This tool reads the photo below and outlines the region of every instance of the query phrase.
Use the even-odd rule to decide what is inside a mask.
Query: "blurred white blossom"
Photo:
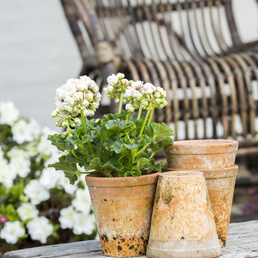
[[[18,209],[17,210],[18,214],[22,221],[28,220],[29,219],[34,218],[38,216],[39,212],[35,206],[36,205],[34,205],[30,203],[22,203]]]
[[[23,236],[25,234],[25,230],[21,225],[20,221],[9,222],[9,221],[5,223],[3,228],[0,233],[0,236],[3,240],[4,238],[6,242],[10,244],[16,244],[19,238]]]
[[[0,183],[2,183],[6,188],[10,188],[13,184],[13,182],[17,175],[14,170],[10,169],[10,167],[5,159],[0,159]]]
[[[47,238],[51,235],[53,231],[53,227],[49,222],[49,220],[45,217],[41,216],[43,217],[38,217],[33,219],[33,220],[28,222],[27,225],[28,231],[30,235],[33,240],[37,240],[44,244],[47,242]]]
[[[19,112],[15,106],[14,106],[13,102],[7,101],[9,102],[0,102],[0,124],[7,124],[12,125],[14,121],[18,119],[19,113]]]
[[[88,214],[90,212],[91,208],[91,201],[88,189],[84,189],[80,188],[76,191],[75,199],[72,202],[73,207],[78,211],[83,212],[81,213]]]
[[[48,127],[44,127],[42,130],[42,135],[41,135],[39,143],[38,142],[37,148],[38,152],[39,152],[45,155],[50,156],[57,153],[58,152],[57,148],[53,145],[52,146],[51,142],[47,139],[49,134],[54,134],[55,132],[49,128]]]
[[[72,229],[74,225],[75,221],[75,216],[77,213],[73,207],[72,206],[68,206],[70,207],[64,208],[60,211],[60,215],[59,220],[61,228],[64,229],[68,228]]]
[[[10,169],[13,170],[13,173],[17,174],[22,178],[28,177],[27,176],[31,170],[30,167],[31,163],[29,159],[25,158],[26,157],[18,156],[20,157],[15,157],[11,158],[10,163]]]
[[[90,214],[86,216],[85,215],[85,214],[80,213],[76,213],[75,216],[75,222],[73,228],[73,233],[77,235],[79,235],[83,233],[88,235],[92,234],[92,233],[95,228],[95,219],[94,214]]]
[[[64,177],[64,173],[61,171],[57,171],[53,168],[49,167],[42,169],[42,173],[39,179],[40,184],[46,188],[46,189],[50,189],[55,187],[58,183]]]
[[[66,193],[70,194],[74,194],[75,192],[78,188],[77,184],[79,183],[77,182],[75,182],[74,185],[71,185],[68,178],[65,177],[61,178],[61,179],[59,183],[59,187],[60,185],[64,190]]]
[[[21,119],[13,124],[12,128],[13,138],[18,144],[22,144],[25,142],[33,141],[33,140],[39,136],[40,130],[39,125],[34,121],[36,120],[32,120],[28,122],[27,122],[23,119]]]
[[[50,194],[48,190],[43,186],[42,186],[38,180],[34,179],[28,183],[24,189],[24,193],[30,198],[32,204],[36,205],[40,203],[49,199],[50,198]]]

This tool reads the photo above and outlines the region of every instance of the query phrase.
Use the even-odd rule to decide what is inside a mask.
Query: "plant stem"
[[[151,112],[147,126],[149,126],[152,120],[153,115],[154,113],[155,107],[153,107]]]
[[[138,111],[137,120],[140,119],[142,111],[142,105],[141,103]]]
[[[87,120],[87,117],[84,116],[84,113],[82,109],[81,111],[81,115],[82,123],[85,135],[86,133],[87,135],[87,128],[86,130],[85,120]],[[93,154],[93,149],[91,143],[92,142],[88,142],[88,144],[91,154]]]
[[[143,124],[140,132],[139,137],[142,135],[144,129],[148,119],[150,111],[152,110],[152,106],[151,104],[148,110]]]
[[[119,108],[118,113],[121,113],[123,104],[123,97],[124,93],[121,93],[120,97]]]
[[[85,134],[87,134],[87,131],[85,123],[85,119],[83,110],[81,110],[81,115],[82,123]]]

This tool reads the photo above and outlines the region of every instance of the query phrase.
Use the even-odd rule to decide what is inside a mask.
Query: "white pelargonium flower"
[[[126,104],[125,109],[130,112],[133,112],[136,108],[131,104]]]
[[[50,189],[55,187],[58,183],[64,176],[64,173],[61,171],[57,171],[53,168],[52,167],[48,167],[44,169],[43,168],[42,173],[39,179],[40,184],[43,185],[46,189]]]
[[[89,214],[88,216],[84,216],[86,215],[81,213],[76,213],[75,216],[75,222],[73,228],[73,232],[75,235],[79,235],[84,233],[85,234],[89,235],[92,234],[92,233],[95,228],[95,219],[94,214]]]
[[[51,235],[53,231],[53,227],[49,222],[49,220],[45,217],[37,217],[27,223],[28,232],[31,238],[31,239],[40,241],[43,245],[44,244],[47,242],[47,238]]]
[[[91,209],[91,201],[88,189],[84,189],[80,188],[76,191],[76,195],[75,198],[72,202],[73,207],[78,211],[79,211],[85,214],[89,214],[89,213]]]
[[[7,124],[12,125],[14,121],[16,121],[18,119],[19,113],[18,109],[16,109],[16,108],[12,102],[8,101],[9,102],[0,102],[0,124]]]
[[[35,180],[31,180],[28,185],[24,188],[24,192],[30,199],[32,204],[37,205],[43,201],[45,201],[49,199],[50,198],[50,194],[48,190],[43,186],[41,185],[39,181],[34,179]]]
[[[99,107],[99,103],[101,99],[101,95],[99,91],[99,88],[93,80],[86,76],[82,76],[78,79],[69,79],[66,83],[56,90],[56,110],[52,114],[53,117],[60,117],[60,121],[57,124],[58,126],[65,127],[69,125],[73,126],[80,121],[77,117],[81,112],[84,112],[84,115],[90,116],[94,115],[95,111]],[[71,114],[71,116],[68,115]]]
[[[22,221],[23,221],[34,218],[38,216],[39,212],[35,206],[36,205],[34,205],[30,203],[22,203],[18,209],[17,210],[18,214]]]
[[[0,238],[5,239],[6,242],[10,244],[16,244],[19,238],[23,236],[25,234],[25,230],[21,225],[20,221],[16,221],[12,222],[9,221],[5,223],[3,228],[0,233]]]
[[[126,76],[122,73],[118,73],[117,75],[113,74],[108,77],[107,80],[108,84],[106,88],[104,88],[105,94],[106,92],[107,97],[112,98],[116,98],[119,102],[119,99],[118,98],[120,93],[124,93],[127,86],[129,86],[130,82],[126,79],[124,79],[124,76]]]
[[[64,229],[68,229],[66,228],[72,229],[74,225],[75,221],[75,216],[77,213],[73,207],[71,206],[67,207],[69,208],[63,208],[60,212],[60,216],[58,220],[59,220],[61,228]]]

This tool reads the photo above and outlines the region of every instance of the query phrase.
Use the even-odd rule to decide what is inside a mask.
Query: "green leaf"
[[[123,139],[120,139],[116,141],[110,146],[110,150],[114,151],[117,155],[118,154],[122,152],[122,147],[124,143]]]
[[[165,165],[166,164],[162,161],[156,164],[155,163],[154,157],[153,159],[152,157],[149,161],[149,162],[146,166],[148,170],[148,173],[155,171],[161,171],[162,169]]]
[[[153,143],[149,146],[152,151],[151,157],[153,157],[155,154],[156,153],[165,147],[173,143],[173,140],[170,138],[167,139],[167,140],[156,143]]]
[[[126,133],[131,131],[135,129],[136,127],[136,126],[133,121],[128,121],[126,124],[125,122],[120,120],[121,119],[114,119],[116,120],[111,120],[106,123],[105,126],[108,130],[116,131],[116,133],[120,131],[121,132]]]
[[[140,170],[141,172],[145,167],[147,163],[148,165],[149,160],[150,159],[146,158],[142,157],[143,158],[140,158],[137,162],[136,168]]]
[[[48,137],[48,141],[49,139],[52,143],[52,145],[56,146],[59,150],[63,151],[68,150],[73,148],[73,144],[70,143],[72,142],[66,141],[66,138],[62,137],[64,136],[57,134],[53,134],[55,135],[49,135]]]
[[[174,134],[173,130],[167,126],[167,125],[163,123],[161,124],[152,122],[149,128],[146,129],[147,134],[155,141],[157,142],[167,140],[167,138],[173,136]]]
[[[71,163],[68,159],[66,155],[64,155],[59,158],[59,162],[57,162],[53,164],[48,165],[48,167],[52,167],[56,169],[56,170],[60,170],[64,172],[66,177],[68,178],[71,184],[74,184],[76,180],[77,182],[78,177],[77,174],[80,174],[80,170],[79,172],[75,163]]]
[[[82,142],[85,143],[91,143],[93,141],[93,137],[91,135],[85,134],[82,138]]]
[[[135,169],[135,170],[126,171],[126,173],[124,173],[124,175],[125,177],[132,176],[134,177],[141,176],[141,171],[139,169]]]

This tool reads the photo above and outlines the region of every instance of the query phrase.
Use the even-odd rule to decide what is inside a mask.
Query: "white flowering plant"
[[[12,102],[0,102],[0,258],[5,251],[36,246],[43,244],[53,244],[74,241],[94,239],[96,235],[96,231],[94,217],[91,208],[91,203],[88,191],[85,190],[86,187],[84,178],[81,178],[72,186],[62,172],[48,167],[48,164],[52,163],[58,160],[60,153],[47,139],[48,135],[53,132],[48,128],[41,128],[35,120],[23,118],[19,116],[19,112]]]
[[[141,81],[130,81],[126,79],[124,74],[120,73],[116,75],[112,75],[107,78],[108,85],[104,90],[108,98],[114,98],[119,104],[118,112],[114,114],[107,114],[98,120],[94,118],[90,119],[88,117],[93,116],[100,103],[101,95],[99,92],[99,88],[93,80],[86,76],[82,76],[77,79],[70,79],[56,91],[56,107],[51,116],[60,118],[55,125],[66,128],[63,133],[50,135],[48,138],[63,154],[56,163],[49,165],[57,170],[63,171],[72,184],[76,181],[81,174],[94,173],[104,177],[114,177],[139,176],[143,173],[150,173],[156,171],[160,171],[165,166],[164,162],[155,163],[154,155],[166,146],[173,143],[171,136],[174,136],[173,130],[163,123],[156,123],[152,121],[153,116],[155,109],[162,108],[167,104],[166,97],[166,92],[160,87],[156,87],[150,83],[144,83]],[[125,110],[122,109],[125,103]]]

